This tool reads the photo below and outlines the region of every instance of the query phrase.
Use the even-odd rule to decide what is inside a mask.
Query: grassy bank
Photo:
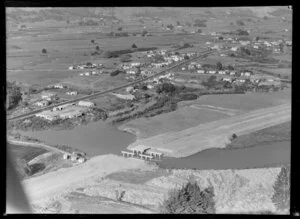
[[[273,142],[290,141],[291,139],[291,121],[284,123],[257,131],[246,135],[243,135],[239,136],[235,139],[233,139],[231,143],[227,144],[226,148],[232,149],[235,148],[243,148],[250,147],[263,143]]]

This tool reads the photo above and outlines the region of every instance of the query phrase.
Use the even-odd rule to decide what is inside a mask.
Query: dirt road
[[[128,169],[143,169],[147,170],[153,168],[148,165],[141,160],[133,159],[127,159],[119,156],[113,155],[106,155],[94,157],[89,160],[81,165],[70,168],[63,168],[58,170],[38,177],[34,177],[23,181],[24,188],[27,195],[31,204],[35,204],[42,205],[53,198],[74,190],[79,187],[84,187],[89,184],[97,184],[97,180],[113,172]]]
[[[128,148],[134,148],[135,146],[140,144],[155,148],[161,151],[166,155],[172,157],[185,157],[209,148],[224,148],[229,141],[229,137],[234,133],[238,135],[246,134],[255,131],[282,123],[291,120],[291,104],[281,104],[283,105],[256,110],[240,115],[203,124],[177,132],[168,133],[152,137],[145,139],[141,139],[128,146]]]

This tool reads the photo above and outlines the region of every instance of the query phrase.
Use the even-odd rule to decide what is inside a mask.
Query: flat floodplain
[[[270,93],[258,93],[236,94],[206,95],[200,96],[196,101],[183,101],[178,104],[179,109],[175,111],[150,118],[142,118],[136,119],[125,124],[122,128],[127,128],[137,130],[138,136],[140,138],[145,138],[169,132],[179,131],[202,124],[219,120],[220,119],[231,117],[255,110],[287,103],[291,103],[291,89],[287,89],[282,91]]]

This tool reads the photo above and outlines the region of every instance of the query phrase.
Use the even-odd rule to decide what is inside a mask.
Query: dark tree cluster
[[[210,214],[215,213],[216,209],[215,210],[214,191],[213,187],[209,187],[205,189],[201,189],[196,182],[189,182],[179,190],[175,190],[171,192],[169,198],[163,202],[162,209],[163,213],[178,214],[178,213],[185,214],[192,214],[190,213],[199,214]]]

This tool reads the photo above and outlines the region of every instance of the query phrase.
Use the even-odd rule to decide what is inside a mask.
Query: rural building
[[[233,51],[237,51],[238,49],[238,47],[233,47],[229,50]]]
[[[66,108],[75,105],[71,103],[70,104],[66,104],[58,106],[53,108],[53,111],[60,111]]]
[[[65,153],[63,156],[63,159],[70,159],[70,155]]]
[[[235,75],[237,73],[235,71],[231,71],[230,74],[231,75]]]
[[[74,95],[75,96],[79,93],[76,91],[73,91],[65,93],[68,95]]]
[[[59,117],[62,119],[66,119],[70,118],[69,119],[77,117],[83,115],[83,112],[80,110],[78,110],[74,109],[74,110],[59,114]]]
[[[147,88],[150,89],[154,88],[154,86],[149,84],[148,83]]]
[[[127,87],[126,88],[126,92],[129,92],[133,90],[134,88],[131,86]]]
[[[84,73],[81,73],[78,75],[83,76],[84,76]]]
[[[224,78],[221,80],[225,81],[232,82],[232,79],[230,78]]]
[[[215,74],[217,72],[214,70],[209,70],[208,73],[211,74]]]
[[[139,62],[135,63],[131,63],[132,68],[133,67],[136,67],[141,65],[141,63],[137,63]]]
[[[35,105],[41,107],[46,106],[50,103],[46,100],[41,100],[43,101],[39,101],[35,103]]]
[[[205,70],[197,70],[197,73],[204,74],[205,72]]]
[[[75,69],[74,66],[70,66],[69,69],[70,70],[74,70]]]
[[[218,71],[218,74],[222,74],[225,75],[227,73],[224,71]]]
[[[84,163],[86,159],[84,157],[80,157],[76,160],[80,163]]]
[[[40,113],[37,113],[36,116],[37,117],[43,118],[47,120],[52,121],[57,119],[57,116],[52,115],[50,110],[46,110],[48,111],[44,111]]]
[[[55,84],[53,87],[55,88],[62,89],[65,87],[61,84]]]
[[[113,94],[119,98],[128,100],[132,100],[135,99],[135,96],[131,94],[123,94],[111,93]]]
[[[56,94],[48,92],[44,92],[41,94],[41,98],[44,99],[50,100],[49,99],[51,100]]]
[[[92,102],[86,101],[79,101],[78,104],[80,106],[88,107],[92,107],[96,105]]]

